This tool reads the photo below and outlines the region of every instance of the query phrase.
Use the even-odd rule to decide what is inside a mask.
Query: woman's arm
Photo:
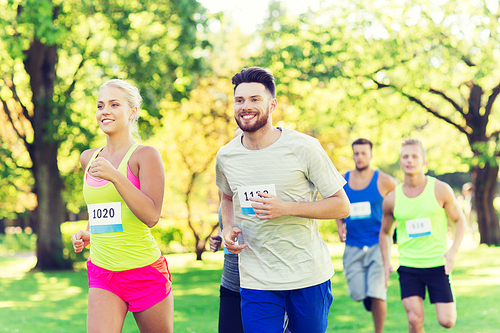
[[[159,151],[155,148],[150,146],[139,146],[129,159],[129,164],[137,164],[138,172],[138,178],[140,182],[140,189],[136,188],[128,179],[125,175],[118,171],[109,161],[102,157],[98,157],[92,161],[89,171],[92,176],[104,179],[113,183],[118,192],[134,215],[150,228],[156,225],[160,218],[163,200],[165,178],[163,165]]]

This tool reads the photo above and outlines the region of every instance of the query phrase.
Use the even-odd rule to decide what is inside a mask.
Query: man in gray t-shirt
[[[282,326],[284,314],[288,311],[290,332],[322,333],[326,331],[328,312],[332,301],[330,279],[334,272],[328,250],[318,231],[317,219],[334,219],[347,217],[349,213],[349,202],[343,188],[345,181],[316,139],[290,129],[276,128],[272,125],[272,113],[276,108],[274,77],[269,71],[256,67],[241,70],[232,78],[235,89],[235,119],[243,133],[218,151],[216,169],[217,184],[222,191],[222,211],[224,230],[223,236],[226,247],[231,252],[240,254],[239,262],[242,305],[242,318],[245,331],[256,332],[278,331]],[[238,245],[234,240],[238,236]],[[323,198],[319,201],[318,194]]]

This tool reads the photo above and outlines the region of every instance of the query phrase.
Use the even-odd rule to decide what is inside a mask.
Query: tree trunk
[[[479,233],[480,233],[480,243],[490,245],[500,245],[500,233],[499,220],[494,207],[493,203],[497,190],[497,178],[499,170],[499,166],[487,163],[482,167],[478,165],[474,167],[472,172],[474,185],[474,201],[477,213]]]
[[[206,240],[198,240],[196,246],[196,260],[202,260],[202,255],[205,251]]]
[[[37,253],[38,261],[36,267],[42,270],[69,269],[71,263],[63,258],[63,247],[62,236],[60,226],[63,221],[64,214],[62,197],[61,193],[62,183],[57,164],[57,146],[54,142],[50,144],[45,144],[45,148],[38,147],[35,155],[37,156],[34,162],[37,164],[35,175],[36,191],[38,202],[37,212],[38,214]]]
[[[70,262],[63,259],[63,245],[60,225],[63,221],[64,214],[61,190],[62,182],[59,171],[57,161],[59,143],[54,135],[57,130],[51,120],[57,117],[58,112],[53,103],[54,86],[56,81],[57,47],[43,44],[40,40],[35,38],[26,53],[26,57],[24,61],[25,68],[30,77],[30,84],[32,92],[33,112],[32,123],[34,131],[34,142],[28,148],[33,165],[32,167],[38,204],[36,211],[37,219],[37,254],[38,260],[36,268],[43,270],[65,269],[70,267]]]

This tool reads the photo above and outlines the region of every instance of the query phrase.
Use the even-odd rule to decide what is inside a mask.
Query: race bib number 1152
[[[252,207],[252,203],[258,204],[258,203],[250,201],[250,198],[259,196],[259,193],[267,193],[276,196],[275,184],[266,184],[264,185],[242,186],[238,187],[238,192],[239,198],[242,214],[249,215],[254,215],[255,213]]]

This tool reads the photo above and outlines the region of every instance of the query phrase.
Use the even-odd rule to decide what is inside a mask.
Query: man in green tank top
[[[404,181],[397,186],[395,190],[388,194],[383,201],[383,215],[379,241],[384,264],[386,284],[393,269],[390,262],[389,248],[392,240],[392,224],[396,221],[397,240],[400,257],[398,269],[402,301],[407,313],[410,333],[424,333],[424,309],[425,289],[427,288],[431,303],[436,305],[437,318],[440,325],[447,328],[454,327],[457,317],[456,306],[451,283],[451,278],[455,257],[465,232],[465,217],[457,202],[451,187],[446,183],[424,174],[424,167],[427,163],[425,150],[420,140],[406,139],[400,151],[400,164],[404,174]],[[449,250],[447,245],[448,219],[456,224],[454,241]]]

